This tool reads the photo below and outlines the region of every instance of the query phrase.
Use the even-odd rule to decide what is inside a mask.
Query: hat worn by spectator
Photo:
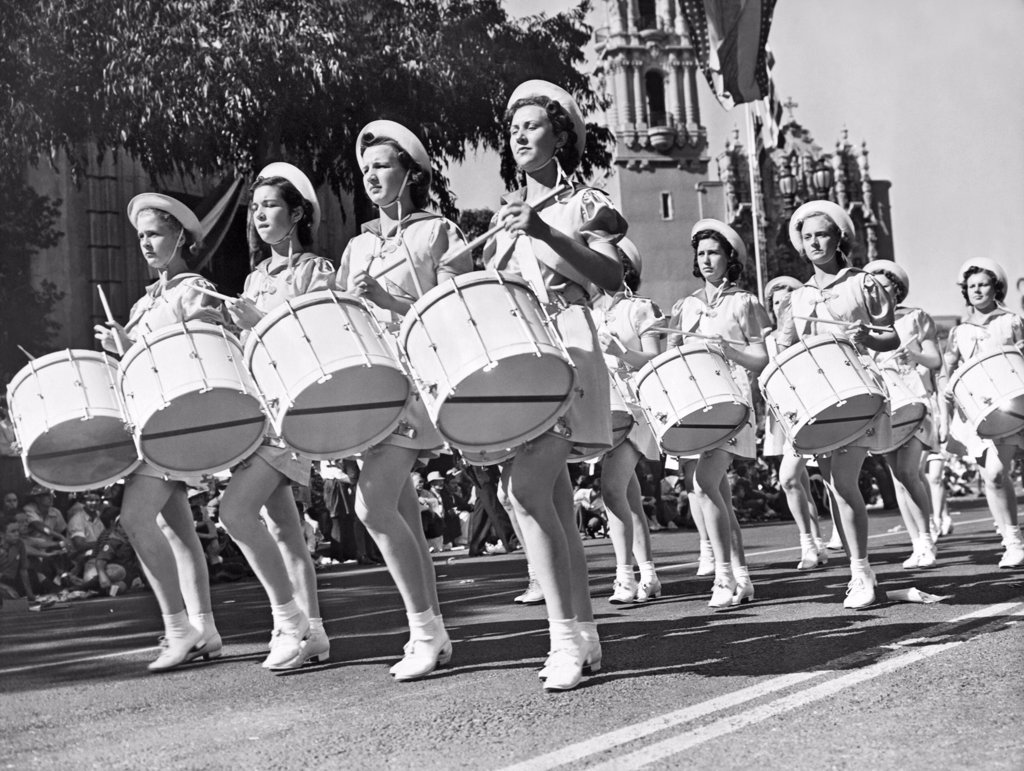
[[[533,97],[543,96],[560,105],[566,112],[572,121],[576,137],[575,148],[578,155],[582,157],[586,140],[586,126],[580,109],[574,97],[564,89],[554,84],[544,80],[537,79],[525,81],[515,88],[508,100],[506,109],[510,109],[515,102]]]
[[[701,219],[692,227],[690,236],[691,240],[699,233],[703,231],[710,231],[715,232],[723,236],[731,246],[736,254],[736,258],[741,264],[745,263],[747,256],[746,246],[739,234],[730,226],[716,219]]]
[[[303,198],[311,204],[313,211],[311,233],[315,236],[321,220],[321,207],[314,186],[306,174],[292,164],[284,162],[273,162],[264,167],[257,176],[257,179],[263,178],[280,177],[285,179],[292,184]]]
[[[804,220],[815,213],[826,215],[840,231],[842,245],[844,251],[852,245],[855,237],[855,230],[853,222],[849,215],[842,207],[835,203],[827,200],[817,200],[804,203],[795,211],[790,220],[789,227],[790,242],[800,255],[804,255],[800,228]]]
[[[392,140],[416,162],[427,176],[428,185],[432,177],[432,170],[429,156],[424,146],[418,137],[410,130],[401,124],[390,120],[377,120],[369,123],[360,131],[356,143],[356,155],[358,167],[363,168],[363,158],[365,150],[364,141],[368,142],[374,139],[384,138]]]
[[[127,209],[128,217],[133,227],[138,228],[137,219],[140,212],[146,209],[156,209],[172,215],[197,243],[202,241],[204,234],[199,220],[191,209],[176,199],[165,195],[154,193],[144,193],[135,196],[130,200]]]
[[[804,285],[797,279],[791,276],[782,275],[772,279],[764,286],[764,294],[765,298],[770,298],[775,291],[782,288],[786,288],[793,290],[800,288]]]
[[[444,477],[440,472],[436,471],[430,471],[427,477],[427,482],[429,483],[435,481],[444,481]]]

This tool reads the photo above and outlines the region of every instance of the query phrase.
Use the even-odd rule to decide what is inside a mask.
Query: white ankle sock
[[[1003,530],[1004,540],[1004,544],[1007,546],[1015,545],[1017,546],[1021,545],[1022,537],[1020,527],[1019,525],[1008,524],[1004,526]]]
[[[426,611],[406,614],[410,629],[410,640],[429,640],[435,637],[438,632],[438,618],[434,613],[429,607]]]
[[[716,563],[715,568],[715,582],[722,581],[730,582],[735,581],[734,569],[731,563],[720,564]]]
[[[190,622],[186,611],[183,610],[177,613],[168,615],[162,615],[165,629],[165,636],[169,639],[180,639],[188,636],[192,631],[192,626]]]
[[[639,562],[639,569],[641,581],[647,583],[653,582],[657,577],[655,566],[653,561]]]
[[[325,633],[322,617],[309,617],[309,625],[310,631],[316,631]]]
[[[851,559],[850,562],[851,574],[853,577],[862,576],[866,577],[872,575],[872,572],[867,557],[859,559]]]
[[[816,543],[813,535],[809,534],[800,534],[800,541],[801,547],[804,551],[810,548],[816,548]]]
[[[528,577],[531,582],[537,579],[536,571],[535,570],[531,563],[528,562]]]
[[[189,621],[194,628],[203,634],[204,638],[208,638],[217,634],[217,630],[213,615],[212,613],[201,613],[189,616]]]
[[[281,605],[271,605],[271,610],[274,623],[274,628],[286,631],[295,631],[300,630],[304,616],[295,599],[293,599],[286,603]]]
[[[596,621],[589,622],[578,622],[578,626],[580,637],[587,642],[599,642],[599,636]]]
[[[635,582],[632,564],[616,564],[616,581],[628,584]]]
[[[578,649],[581,638],[579,627],[576,617],[566,619],[549,619],[549,625],[550,647],[553,651],[567,648]]]
[[[699,548],[701,556],[713,556],[713,548],[712,544],[710,540],[701,540]]]
[[[745,581],[749,581],[749,572],[747,566],[739,565],[733,565],[732,568],[734,576],[738,583]]]

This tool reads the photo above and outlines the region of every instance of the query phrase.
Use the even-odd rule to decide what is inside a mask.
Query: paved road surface
[[[421,682],[393,683],[386,668],[398,657],[406,633],[400,601],[383,569],[346,567],[320,574],[322,603],[332,644],[332,662],[276,677],[259,668],[271,624],[265,597],[253,581],[213,587],[215,608],[226,645],[223,659],[158,676],[146,674],[160,623],[150,594],[78,602],[61,611],[0,615],[0,768],[380,768],[823,769],[1024,769],[1024,571],[997,571],[999,544],[986,511],[977,507],[954,513],[956,532],[941,541],[939,569],[910,573],[899,568],[910,547],[893,514],[872,514],[872,561],[886,590],[913,587],[951,597],[940,605],[884,604],[858,614],[841,608],[848,573],[837,556],[828,569],[797,574],[796,527],[785,523],[744,527],[757,594],[756,603],[716,615],[705,609],[711,581],[694,577],[696,534],[674,530],[653,535],[665,596],[645,606],[623,607],[607,603],[615,567],[609,541],[587,541],[593,591],[603,640],[605,667],[572,693],[544,694],[535,675],[547,648],[543,607],[521,608],[510,603],[526,582],[523,556],[437,559],[444,614],[456,646],[452,665]]]

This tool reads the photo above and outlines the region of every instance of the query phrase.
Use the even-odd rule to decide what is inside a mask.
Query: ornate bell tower
[[[629,235],[642,253],[644,268],[642,293],[658,301],[667,313],[672,302],[692,290],[698,281],[691,274],[692,252],[689,246],[689,230],[702,213],[697,183],[707,181],[708,162],[706,129],[700,122],[697,88],[698,66],[680,8],[681,0],[604,0],[608,26],[596,31],[597,50],[604,66],[605,90],[612,103],[606,117],[616,137],[614,166],[606,186],[629,223]]]

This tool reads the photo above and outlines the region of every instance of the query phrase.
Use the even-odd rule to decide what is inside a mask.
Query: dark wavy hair
[[[983,273],[989,276],[995,288],[995,297],[997,302],[1002,302],[1005,298],[1007,291],[1006,285],[991,271],[981,267],[973,266],[964,271],[961,287],[961,292],[966,304],[970,306],[967,289],[967,279],[972,275],[979,273]]]
[[[136,211],[136,220],[142,213],[152,213],[162,222],[176,231],[182,232],[184,241],[183,240],[182,256],[189,270],[194,270],[201,262],[203,255],[202,243],[196,240],[183,226],[175,216],[161,209],[147,207]]]
[[[902,303],[906,298],[908,294],[908,288],[899,277],[889,271],[879,270],[877,273],[886,277],[892,284],[895,290],[895,298],[896,304]]]
[[[306,200],[292,183],[283,177],[277,176],[257,178],[249,188],[250,196],[250,209],[247,225],[250,244],[262,242],[255,227],[253,220],[251,206],[253,194],[258,188],[265,186],[271,186],[277,189],[283,201],[290,211],[297,209],[302,210],[302,216],[297,224],[296,233],[300,243],[307,250],[312,244],[313,204]]]
[[[640,273],[636,268],[632,261],[628,259],[622,259],[623,277],[623,283],[633,294],[638,291],[641,281],[641,277]]]
[[[403,170],[409,174],[406,186],[410,191],[413,204],[419,209],[425,208],[429,201],[429,174],[394,140],[385,136],[376,136],[368,132],[363,135],[359,150],[360,156],[368,147],[383,145],[388,145],[394,149],[399,163]]]
[[[576,147],[578,137],[571,118],[566,110],[557,102],[545,96],[533,96],[517,100],[506,110],[504,120],[506,129],[510,126],[513,116],[518,109],[528,105],[536,105],[542,107],[546,112],[555,134],[566,132],[567,140],[562,147],[557,149],[555,155],[565,173],[570,174],[576,169],[581,159]]]
[[[744,267],[736,251],[725,236],[716,231],[708,229],[697,232],[690,241],[693,251],[693,275],[698,278],[704,278],[698,266],[697,249],[700,242],[705,239],[712,239],[720,244],[728,260],[727,264],[726,277],[728,281],[735,282],[743,272]]]

